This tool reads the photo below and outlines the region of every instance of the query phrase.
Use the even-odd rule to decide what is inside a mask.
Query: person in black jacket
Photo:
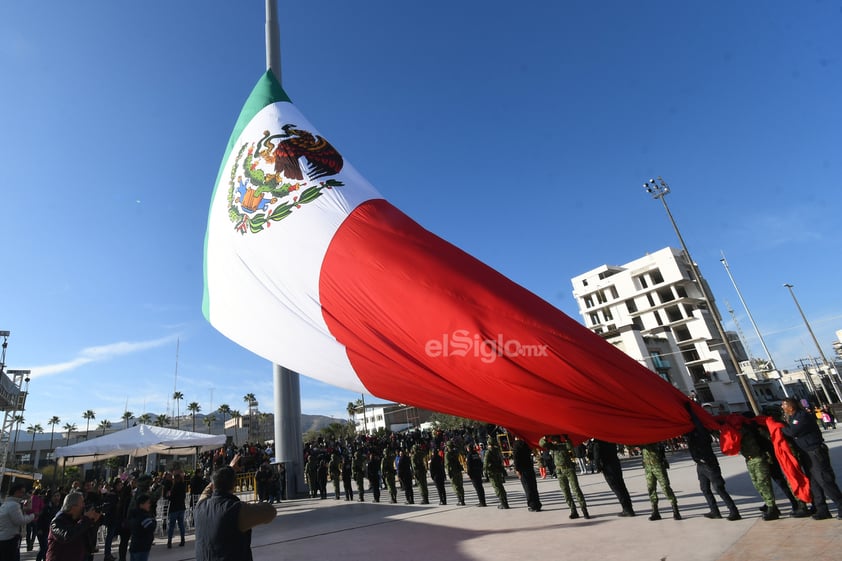
[[[634,511],[629,492],[625,484],[622,472],[622,466],[617,453],[617,448],[616,444],[603,441],[597,439],[593,439],[593,453],[594,459],[593,463],[597,470],[601,471],[610,488],[614,493],[620,503],[622,510],[618,515],[624,517],[629,517],[637,515]]]
[[[61,506],[61,493],[57,491],[51,493],[47,499],[41,512],[36,520],[36,536],[39,546],[39,550],[35,561],[45,561],[48,547],[48,537],[51,521],[60,510]]]
[[[728,520],[733,521],[740,520],[741,516],[733,499],[726,489],[725,481],[722,475],[720,466],[712,447],[712,438],[709,430],[703,426],[690,407],[688,402],[687,408],[695,427],[694,431],[688,432],[685,436],[691,456],[697,467],[697,474],[701,490],[710,510],[703,516],[713,519],[723,518],[711,489],[715,490],[729,509]]]
[[[837,518],[842,519],[842,494],[836,482],[836,476],[830,461],[828,449],[825,444],[815,416],[808,412],[794,398],[785,398],[782,403],[782,409],[788,420],[788,426],[783,429],[783,433],[793,439],[796,445],[801,452],[800,460],[809,477],[811,491],[813,496],[813,504],[817,510],[812,517],[817,520],[832,518],[825,498],[830,497],[836,504],[838,511]]]
[[[467,474],[472,483],[477,495],[480,507],[486,507],[486,499],[483,484],[483,461],[476,447],[469,444],[466,448],[466,452]]]
[[[88,536],[93,528],[94,532],[102,515],[94,509],[85,510],[84,494],[76,492],[69,492],[65,498],[61,510],[51,521],[48,539],[47,559],[60,559],[64,561],[81,561],[89,556]]]
[[[541,511],[542,507],[537,487],[537,482],[534,468],[532,452],[527,442],[522,439],[516,435],[513,447],[513,461],[515,470],[520,480],[527,499],[528,510],[531,512],[537,512]]]
[[[129,522],[131,533],[131,540],[129,548],[130,556],[131,561],[147,561],[154,541],[154,535],[157,524],[155,517],[155,513],[151,511],[152,505],[152,500],[150,496],[146,494],[141,494],[136,497],[135,503],[137,507],[129,513]]]

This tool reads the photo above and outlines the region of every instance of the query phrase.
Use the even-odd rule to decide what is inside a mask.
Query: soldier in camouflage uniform
[[[394,452],[391,447],[386,447],[383,452],[383,457],[381,461],[381,473],[388,490],[390,497],[390,503],[395,504],[397,501],[396,474],[396,468],[395,463],[396,457]]]
[[[674,520],[682,520],[678,509],[677,498],[671,488],[667,471],[669,465],[666,458],[663,443],[651,443],[641,446],[643,467],[645,471],[645,479],[652,510],[649,520],[653,521],[661,519],[658,507],[658,500],[657,485],[660,484],[662,491],[671,502]]]
[[[309,491],[309,495],[312,499],[318,496],[319,489],[318,480],[318,463],[316,459],[315,454],[311,454],[305,464],[305,478]]]
[[[357,490],[359,497],[358,502],[364,502],[365,481],[367,469],[367,462],[363,452],[359,450],[354,454],[354,458],[352,466],[352,470],[353,478],[357,486]]]
[[[420,504],[429,504],[429,499],[427,479],[427,453],[422,447],[416,444],[412,447],[411,452],[413,475],[418,484],[421,495],[421,500]]]
[[[566,502],[570,510],[569,519],[578,519],[579,515],[574,500],[574,494],[582,511],[582,516],[586,519],[590,518],[584,495],[578,482],[574,457],[575,452],[572,443],[567,435],[549,435],[541,438],[538,445],[551,452],[555,466],[559,485],[565,497]]]
[[[445,457],[445,461],[447,473],[450,478],[452,488],[457,496],[458,506],[465,506],[463,480],[462,474],[463,468],[461,461],[461,455],[454,441],[450,441],[447,445],[447,449]]]
[[[334,452],[331,457],[328,467],[329,476],[332,482],[336,501],[340,499],[340,487],[341,479],[342,459],[338,452]]]
[[[780,512],[776,504],[772,486],[770,462],[765,448],[761,440],[763,438],[756,424],[752,422],[744,422],[740,429],[741,436],[740,447],[740,452],[745,459],[747,470],[754,486],[757,490],[765,504],[763,519],[768,521],[780,518]]]
[[[500,503],[497,509],[508,509],[507,495],[504,485],[506,474],[505,467],[502,454],[494,437],[490,434],[487,438],[487,448],[483,460],[483,470],[484,474],[489,480]]]

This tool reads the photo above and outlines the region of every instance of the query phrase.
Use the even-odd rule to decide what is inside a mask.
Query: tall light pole
[[[784,286],[788,289],[795,304],[811,336],[822,359],[823,365],[827,372],[837,397],[837,400],[842,399],[842,394],[833,375],[835,373],[835,369],[828,361],[797,299],[793,290],[794,285],[785,282]]]
[[[658,176],[658,181],[651,179],[642,186],[652,197],[661,201],[679,240],[683,250],[689,262],[690,271],[702,294],[703,299],[713,319],[718,333],[725,347],[726,351],[735,371],[747,402],[755,414],[761,413],[745,375],[741,370],[733,348],[722,325],[720,316],[714,305],[695,262],[692,258],[675,220],[664,197],[670,192],[670,188],[662,178]]]
[[[768,359],[772,371],[777,371],[777,368],[769,350],[754,319],[732,274],[730,268],[723,252],[720,260],[724,267],[729,277],[753,327],[763,349]],[[779,373],[778,378],[780,385],[785,397],[789,397],[788,393]]]

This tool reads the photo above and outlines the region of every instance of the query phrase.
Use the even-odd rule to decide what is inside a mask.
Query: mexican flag
[[[429,232],[391,204],[342,157],[341,152],[297,110],[270,71],[266,71],[247,100],[227,146],[212,197],[205,243],[204,315],[217,330],[250,351],[296,372],[340,387],[423,408],[504,426],[534,443],[543,435],[566,433],[576,440],[592,437],[618,443],[651,443],[681,434],[694,428],[684,407],[689,400],[675,388],[537,296],[446,241]],[[700,418],[710,420],[708,414],[694,405]]]

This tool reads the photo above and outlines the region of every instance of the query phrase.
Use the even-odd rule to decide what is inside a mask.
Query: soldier
[[[340,491],[341,473],[342,465],[341,458],[338,452],[333,452],[328,467],[329,476],[332,482],[336,501],[340,499]]]
[[[497,509],[508,509],[507,495],[504,485],[506,474],[505,467],[502,454],[493,435],[487,436],[487,448],[483,460],[483,470],[486,477],[490,482],[500,503]]]
[[[565,497],[566,502],[570,510],[569,519],[578,519],[579,515],[574,500],[574,494],[582,511],[582,516],[586,519],[590,518],[584,496],[579,485],[574,460],[574,449],[572,443],[567,435],[550,435],[541,438],[539,442],[540,446],[550,451],[552,454],[559,485]]]
[[[396,475],[396,470],[395,463],[396,457],[392,448],[387,446],[383,451],[383,457],[381,461],[381,473],[388,490],[390,497],[390,503],[394,504],[397,502]]]
[[[407,450],[403,449],[399,453],[397,472],[400,482],[405,494],[406,504],[414,504],[414,497],[412,471],[411,459]]]
[[[677,499],[671,487],[667,471],[669,465],[665,455],[665,450],[662,443],[652,443],[641,446],[643,468],[644,466],[647,490],[652,508],[652,513],[649,518],[650,522],[661,519],[658,507],[657,485],[660,484],[662,491],[671,502],[674,520],[682,520],[678,508]]]
[[[342,472],[343,487],[345,495],[345,501],[353,501],[352,474],[353,470],[351,458],[347,455],[343,455]]]
[[[319,487],[318,484],[318,463],[314,453],[311,453],[305,464],[305,476],[309,491],[309,496],[314,499],[318,494]]]
[[[364,502],[365,479],[366,475],[366,468],[367,464],[366,459],[361,450],[355,451],[352,467],[352,472],[353,478],[356,484],[359,497],[358,502]]]
[[[446,475],[442,456],[438,449],[433,449],[430,455],[429,464],[429,472],[431,477],[434,482],[439,498],[439,505],[446,505],[447,503],[446,499],[445,484]]]
[[[467,452],[466,456],[467,472],[477,494],[480,507],[486,507],[486,503],[485,494],[483,486],[483,462],[476,448],[469,444],[466,448]]]
[[[412,454],[411,458],[413,474],[418,484],[421,495],[421,504],[429,504],[429,500],[427,480],[427,475],[426,452],[422,447],[416,444],[411,448]]]
[[[452,440],[447,443],[447,449],[445,457],[445,461],[447,473],[450,478],[452,488],[457,496],[458,506],[465,506],[463,480],[462,475],[463,469],[461,461],[461,455],[458,450],[455,442]]]
[[[622,510],[619,516],[627,517],[635,516],[631,499],[623,478],[622,470],[622,466],[618,457],[616,444],[593,439],[593,466],[597,469],[602,472],[605,479],[611,489],[619,500]]]
[[[317,477],[319,492],[319,499],[326,499],[327,497],[328,463],[325,458],[321,458],[318,463],[317,473]]]
[[[373,497],[374,503],[379,503],[380,499],[380,459],[373,450],[369,455],[368,461],[366,467],[366,474]]]
[[[763,514],[763,520],[777,520],[780,516],[780,512],[777,506],[772,487],[771,471],[769,458],[763,444],[760,429],[754,421],[742,423],[740,430],[740,452],[745,459],[747,470],[750,476],[752,483],[764,501]]]

